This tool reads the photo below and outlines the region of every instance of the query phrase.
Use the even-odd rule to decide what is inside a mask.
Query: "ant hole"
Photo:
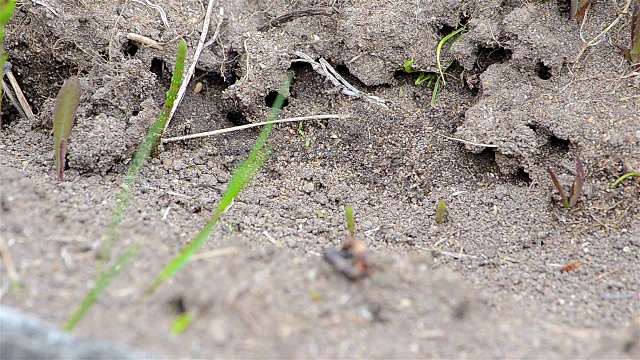
[[[551,68],[547,67],[542,61],[540,61],[536,64],[536,68],[535,70],[538,77],[543,80],[547,80],[551,78],[552,77]]]
[[[278,95],[278,91],[271,91],[265,98],[265,105],[272,108]],[[288,100],[285,96],[283,103],[282,104],[282,108],[286,107],[288,104]]]
[[[562,152],[567,152],[570,150],[570,146],[571,142],[568,140],[562,139],[555,136],[550,136],[548,140],[548,143],[550,147]]]
[[[227,113],[226,117],[230,122],[236,126],[238,126],[245,125],[249,123],[246,118],[241,112],[235,111],[231,111]]]
[[[150,71],[154,73],[158,78],[161,78],[162,76],[165,65],[165,63],[162,59],[158,58],[153,58],[151,62],[151,64]]]
[[[132,40],[128,40],[124,45],[124,54],[129,56],[131,57],[135,56],[138,50],[138,45],[134,42]]]
[[[519,181],[524,182],[528,185],[531,184],[532,181],[528,173],[526,172],[525,172],[524,168],[519,167],[517,172],[516,175],[516,179]]]
[[[187,310],[187,308],[185,302],[184,297],[180,295],[179,295],[169,300],[169,306],[170,308],[172,313],[179,315],[184,314]]]

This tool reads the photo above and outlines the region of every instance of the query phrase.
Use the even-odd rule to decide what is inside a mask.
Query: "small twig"
[[[301,117],[290,118],[243,125],[222,129],[194,134],[170,138],[163,139],[161,143],[165,143],[198,138],[217,135],[229,132],[238,131],[265,125],[271,123],[282,123],[303,121],[310,120],[337,119],[345,119],[350,117],[349,113],[344,115],[317,115]]]
[[[23,108],[22,109],[21,113],[30,120],[35,118],[35,116],[21,89],[18,83],[11,70],[8,70],[6,75],[14,91],[18,101],[20,105],[19,108]]]
[[[277,17],[271,20],[266,24],[261,26],[257,29],[260,33],[268,30],[272,28],[280,26],[295,19],[308,16],[312,16],[321,15],[328,16],[333,15],[336,11],[332,8],[312,8],[303,10],[293,11]]]
[[[622,11],[615,20],[600,33],[592,39],[583,47],[575,58],[574,63],[577,63],[583,54],[588,48],[598,44],[603,40],[598,40],[609,32],[620,20],[623,16],[627,15],[630,6],[633,0],[627,0],[626,4]]]
[[[493,148],[497,148],[498,146],[499,145],[491,144],[475,143],[463,139],[451,137],[441,134],[436,132],[435,134],[439,136],[453,141],[457,141],[465,144],[482,147]]]
[[[365,99],[386,107],[386,100],[379,97],[367,94],[359,90],[345,80],[324,58],[320,58],[318,63],[305,53],[297,51],[293,53],[301,59],[293,59],[292,62],[305,62],[310,64],[313,70],[322,76],[326,77],[334,86],[342,90],[344,95]]]
[[[161,139],[170,123],[185,93],[191,79],[195,71],[196,66],[204,46],[208,31],[211,17],[211,13],[213,8],[214,0],[209,0],[202,31],[192,62],[187,72],[184,77],[173,107],[170,113],[162,133]],[[221,18],[220,22],[222,22]]]
[[[474,259],[478,259],[478,257],[477,256],[462,254],[464,253],[457,253],[439,250],[438,249],[434,249],[443,255],[451,257],[455,259],[461,259],[465,258]]]
[[[239,252],[238,248],[234,247],[228,247],[226,248],[218,249],[198,254],[194,254],[191,258],[192,261],[196,260],[209,259],[222,256],[231,255],[235,254]]]
[[[132,1],[145,5],[145,2],[148,7],[149,7],[156,10],[159,14],[166,28],[168,29],[170,28],[165,11],[164,10],[161,6],[154,4],[150,1],[148,0],[144,0],[144,2],[141,0],[132,0]]]
[[[219,20],[217,23],[216,29],[211,39],[204,44],[204,48],[207,48],[216,42],[219,36],[221,26],[223,22],[224,18],[224,8],[221,7],[218,16]]]
[[[165,48],[156,41],[152,39],[138,34],[132,33],[128,33],[127,35],[127,39],[133,41],[137,42],[152,48],[163,51],[164,49]]]
[[[20,105],[18,101],[10,90],[9,86],[8,86],[4,80],[2,82],[2,94],[7,96],[12,104],[24,118],[28,118],[26,114]]]

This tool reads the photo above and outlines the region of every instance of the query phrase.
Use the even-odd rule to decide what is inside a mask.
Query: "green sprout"
[[[137,254],[141,250],[141,246],[138,243],[128,248],[116,261],[112,267],[101,275],[94,286],[85,297],[64,326],[64,330],[70,333],[83,318],[102,292],[119,274],[121,270],[125,268]]]
[[[576,176],[570,190],[569,196],[567,196],[555,173],[550,166],[548,167],[548,171],[556,188],[557,188],[562,200],[563,207],[567,209],[571,208],[575,206],[582,192],[584,186],[585,178],[585,174],[584,167],[578,155],[576,158]]]
[[[347,206],[346,209],[346,215],[347,227],[349,232],[351,236],[355,236],[355,227],[354,214],[353,207],[351,206]]]
[[[186,331],[194,319],[194,316],[188,312],[184,312],[178,316],[172,325],[171,332],[172,336],[176,337],[181,335],[185,331]]]
[[[621,182],[630,177],[640,177],[640,171],[633,171],[623,175],[610,185],[611,188],[614,188],[618,186]]]
[[[435,107],[440,84],[444,85],[446,83],[444,75],[449,68],[454,63],[451,61],[445,66],[442,65],[441,56],[442,58],[442,50],[445,44],[449,42],[449,44],[446,48],[446,51],[450,51],[451,47],[460,39],[462,35],[467,29],[466,25],[457,29],[440,40],[437,46],[436,52],[438,71],[438,73],[428,72],[413,69],[412,66],[415,62],[415,58],[405,62],[403,65],[405,72],[410,73],[418,72],[419,74],[415,82],[415,85],[420,85],[426,83],[427,88],[433,86],[431,105]]]
[[[220,201],[210,220],[195,238],[185,247],[180,252],[156,277],[146,290],[144,295],[150,295],[161,285],[170,278],[189,262],[192,255],[196,253],[205,242],[221,218],[225,211],[231,204],[239,193],[247,186],[264,163],[269,151],[266,144],[270,132],[283,104],[285,97],[283,94],[287,94],[292,80],[292,74],[289,74],[286,79],[273,105],[268,124],[263,129],[258,138],[247,159],[234,171],[226,191]]]
[[[436,222],[437,224],[441,224],[444,220],[445,215],[447,208],[446,204],[444,200],[440,200],[437,204],[436,209]]]
[[[53,121],[54,145],[56,169],[59,181],[63,181],[66,158],[67,145],[69,140],[71,130],[75,118],[79,100],[80,92],[80,85],[78,77],[74,76],[66,80],[60,89],[55,102]]]
[[[182,81],[186,51],[186,43],[182,40],[178,45],[178,49],[175,68],[171,81],[171,85],[166,95],[166,101],[154,124],[149,129],[143,141],[137,151],[125,176],[117,202],[116,208],[114,211],[104,245],[100,255],[101,260],[109,260],[111,250],[116,240],[118,228],[124,216],[126,207],[127,207],[132,188],[144,164],[158,143],[172,108]]]
[[[125,177],[121,192],[118,198],[118,202],[114,211],[105,242],[101,255],[101,262],[108,260],[110,256],[110,251],[116,240],[118,227],[123,218],[126,206],[130,197],[131,189],[141,169],[159,138],[166,122],[181,83],[187,44],[182,40],[178,46],[178,52],[176,60],[176,68],[173,75],[170,89],[167,93],[166,102],[156,121],[150,128],[138,150]],[[138,243],[128,247],[109,269],[103,272],[102,267],[98,272],[95,284],[76,309],[64,326],[64,330],[71,332],[83,318],[102,292],[135,257],[142,248]]]

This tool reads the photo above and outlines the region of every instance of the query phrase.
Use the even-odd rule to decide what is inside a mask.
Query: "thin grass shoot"
[[[615,188],[616,187],[623,181],[630,177],[640,177],[640,171],[634,171],[625,174],[618,178],[615,182],[610,185],[611,188]]]
[[[88,311],[102,292],[119,274],[141,250],[141,245],[137,244],[134,244],[127,249],[117,260],[110,269],[102,274],[97,280],[95,285],[84,298],[62,329],[70,333],[84,317]]]
[[[347,206],[345,211],[346,215],[347,227],[349,232],[351,236],[355,236],[355,226],[354,215],[354,211],[352,206]]]
[[[191,260],[192,255],[196,253],[205,242],[221,218],[225,211],[231,204],[239,193],[247,186],[262,166],[268,154],[268,150],[266,146],[266,142],[274,123],[270,123],[264,127],[257,140],[248,157],[234,172],[229,182],[229,184],[214,213],[209,221],[195,238],[185,247],[180,252],[156,277],[146,290],[144,295],[149,295],[156,291],[158,287],[175,274]],[[283,94],[288,94],[290,85],[292,80],[292,75],[289,73],[273,105],[269,120],[272,122],[276,119],[284,102],[285,98]]]
[[[186,43],[182,40],[178,45],[178,52],[176,58],[175,70],[172,77],[170,89],[167,91],[165,103],[155,122],[150,128],[134,156],[121,187],[121,191],[118,197],[117,202],[100,255],[102,261],[108,261],[110,257],[111,251],[116,242],[119,226],[124,217],[125,211],[129,201],[132,189],[144,164],[151,154],[153,150],[157,145],[172,108],[182,81],[186,51]]]

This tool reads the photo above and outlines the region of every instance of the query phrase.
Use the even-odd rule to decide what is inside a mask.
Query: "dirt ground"
[[[351,0],[219,0],[207,36],[212,37],[224,8],[219,39],[201,55],[195,76],[165,137],[173,137],[264,120],[287,71],[296,74],[282,118],[320,114],[349,114],[351,118],[275,126],[269,141],[271,151],[266,164],[224,217],[196,259],[154,295],[143,299],[141,294],[165,264],[206,224],[235,167],[247,157],[260,129],[167,144],[145,165],[119,234],[117,250],[141,241],[145,249],[102,295],[75,332],[78,337],[103,339],[167,357],[266,358],[640,358],[640,182],[632,177],[613,190],[607,187],[622,174],[640,167],[640,80],[613,44],[630,44],[630,16],[621,12],[629,2],[595,0],[584,21],[569,21],[567,1]],[[15,298],[2,261],[1,305],[16,307],[61,327],[93,284],[99,250],[129,161],[164,102],[179,38],[187,41],[189,66],[202,29],[207,2],[179,0],[155,0],[167,15],[168,29],[157,10],[137,1],[48,1],[19,3],[7,33],[6,45],[13,71],[37,117],[24,120],[5,99],[0,137],[1,236],[8,245],[24,288],[24,298]],[[51,126],[54,97],[65,78],[78,74],[83,88],[76,123],[71,135],[65,182],[56,182]],[[356,234],[366,241],[375,270],[370,278],[351,283],[322,260],[323,249],[338,247],[347,234],[344,213],[347,204],[355,208]],[[443,55],[443,63],[453,62],[432,106],[432,88],[414,84],[418,74],[404,72],[403,63],[414,58],[414,69],[437,72],[436,48],[441,38],[464,25],[468,29]],[[575,209],[564,210],[545,168],[553,166],[566,188],[575,176],[575,156],[581,157],[587,173],[584,193]],[[328,62],[356,88],[385,102],[346,95],[296,56],[296,51]],[[197,318],[181,337],[170,336],[176,301]],[[278,16],[304,9],[323,9],[324,14],[277,23]],[[128,32],[149,37],[163,44],[163,51],[127,40]],[[435,205],[442,198],[449,207],[444,223],[435,224]],[[595,46],[585,46],[618,18]],[[581,267],[562,273],[564,266],[579,262]],[[205,87],[201,93],[192,91],[199,80]]]

